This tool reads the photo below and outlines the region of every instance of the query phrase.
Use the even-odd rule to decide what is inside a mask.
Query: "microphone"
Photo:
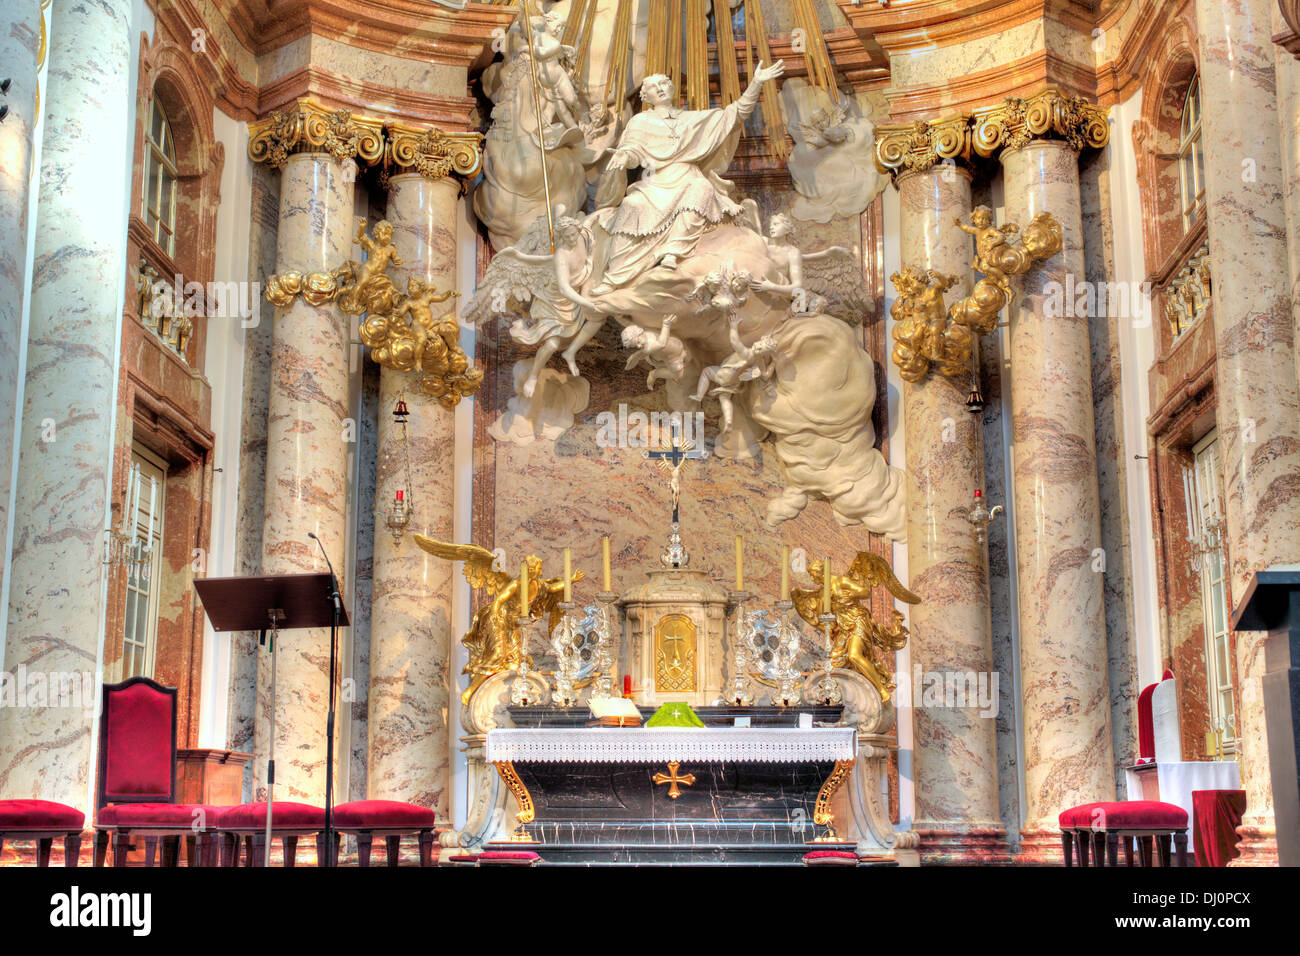
[[[332,586],[332,592],[331,596],[337,608],[341,602],[341,598],[338,591],[337,578],[334,572],[329,558],[319,537],[313,532],[308,532],[307,535],[316,542],[326,563],[331,576]]]

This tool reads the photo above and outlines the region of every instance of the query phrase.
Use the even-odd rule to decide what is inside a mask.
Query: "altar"
[[[821,849],[852,851],[855,844],[839,837],[829,802],[849,777],[859,751],[854,727],[715,727],[620,728],[554,727],[496,728],[487,734],[485,759],[496,767],[520,806],[513,838],[489,846],[494,849],[534,849],[546,864],[600,864],[623,863],[676,865],[732,863],[780,865],[799,864],[805,852]]]

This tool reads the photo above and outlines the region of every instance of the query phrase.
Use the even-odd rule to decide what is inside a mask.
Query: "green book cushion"
[[[702,728],[706,725],[694,712],[689,705],[683,702],[669,702],[662,705],[646,723],[645,727],[693,727]]]

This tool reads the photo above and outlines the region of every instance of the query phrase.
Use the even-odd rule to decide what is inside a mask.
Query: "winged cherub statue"
[[[884,586],[898,599],[910,604],[920,603],[921,598],[908,590],[898,581],[887,561],[879,555],[864,551],[858,553],[845,576],[832,576],[831,597],[832,665],[855,670],[875,686],[884,702],[888,701],[895,686],[887,662],[876,662],[877,652],[882,658],[906,646],[908,631],[902,624],[903,615],[896,610],[891,613],[891,623],[888,628],[875,621],[864,602],[869,602],[873,587]],[[813,561],[808,568],[815,587],[791,589],[792,600],[800,616],[811,626],[820,629],[824,566],[822,561]]]
[[[705,368],[701,373],[696,392],[691,398],[698,403],[708,394],[717,396],[721,407],[722,418],[718,435],[726,435],[733,425],[734,410],[732,396],[750,380],[767,378],[773,373],[777,347],[775,338],[769,335],[761,337],[751,346],[746,346],[738,333],[739,319],[738,315],[730,322],[730,339],[734,352],[723,363]]]
[[[519,579],[504,571],[494,569],[494,553],[476,545],[445,543],[415,533],[414,539],[418,547],[435,556],[454,561],[464,561],[463,575],[473,589],[484,588],[491,600],[476,610],[462,642],[469,652],[469,661],[463,671],[471,675],[469,685],[462,695],[462,703],[467,704],[473,694],[486,679],[497,673],[521,666],[531,669],[532,663],[516,624],[519,608]],[[564,583],[562,578],[542,579],[542,560],[534,555],[528,555],[525,560],[528,569],[529,591],[529,618],[534,621],[549,614],[551,628],[557,623]],[[573,581],[582,579],[584,574],[576,570]]]
[[[765,240],[769,255],[781,269],[782,282],[758,278],[751,281],[754,290],[790,296],[793,314],[808,314],[818,310],[810,307],[820,298],[819,306],[826,307],[830,299],[829,311],[844,318],[859,320],[874,309],[874,304],[867,294],[860,267],[852,250],[841,246],[834,246],[811,253],[803,253],[792,239],[795,227],[792,217],[779,212],[771,218]]]

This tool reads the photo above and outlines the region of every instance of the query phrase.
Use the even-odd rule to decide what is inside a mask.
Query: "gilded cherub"
[[[410,317],[410,331],[414,339],[410,364],[401,370],[420,369],[428,373],[441,374],[448,371],[450,350],[458,345],[459,329],[453,316],[447,315],[435,320],[431,304],[444,302],[458,294],[454,291],[439,292],[436,287],[417,276],[409,276],[407,285],[408,293],[395,311],[395,318]]]
[[[454,561],[464,561],[463,575],[473,589],[484,588],[491,600],[476,610],[462,642],[469,652],[469,660],[462,672],[471,675],[469,685],[462,695],[462,703],[467,704],[473,694],[483,682],[494,674],[520,667],[531,669],[533,661],[527,653],[518,627],[520,579],[505,571],[494,569],[494,553],[473,544],[451,544],[415,534],[414,539],[417,546],[434,556]],[[552,629],[560,617],[559,605],[565,584],[561,578],[542,579],[542,560],[534,555],[529,555],[524,559],[528,570],[529,620],[537,620],[548,614]],[[582,580],[583,573],[576,570],[571,580]]]
[[[831,593],[831,622],[832,666],[855,670],[872,683],[880,693],[883,703],[888,701],[895,686],[888,664],[889,656],[906,645],[909,631],[902,625],[903,615],[896,610],[891,612],[891,623],[888,628],[875,621],[865,603],[869,602],[873,587],[884,586],[898,599],[910,604],[918,604],[922,599],[901,585],[884,557],[863,551],[858,553],[845,576],[832,576]],[[797,612],[811,626],[821,631],[819,616],[822,612],[824,563],[815,560],[808,568],[815,587],[792,589],[791,596]]]
[[[354,240],[368,255],[362,263],[350,262],[342,269],[347,270],[347,276],[341,283],[337,302],[343,311],[353,315],[389,313],[396,304],[398,294],[386,272],[390,265],[404,265],[393,242],[393,226],[385,219],[375,224],[372,238],[366,235],[367,220],[359,217]]]
[[[702,401],[706,394],[716,395],[719,400],[722,416],[719,435],[725,435],[731,430],[734,414],[732,395],[739,391],[746,381],[769,377],[774,369],[776,342],[771,335],[761,337],[751,346],[745,345],[738,332],[739,316],[734,316],[730,323],[730,340],[734,353],[719,365],[709,366],[702,371],[693,400]]]
[[[890,309],[895,322],[891,334],[896,342],[892,357],[905,381],[920,381],[933,363],[941,374],[951,377],[963,373],[969,356],[970,330],[949,322],[943,294],[959,282],[958,277],[936,272],[905,267],[890,278],[899,294]]]
[[[1010,287],[1005,264],[999,257],[999,253],[1006,249],[1009,239],[1020,231],[1018,225],[1010,222],[999,227],[993,225],[993,213],[989,207],[980,205],[972,211],[970,224],[965,223],[959,216],[953,222],[963,231],[975,237],[976,245],[976,259],[975,268],[987,276],[1010,294]]]
[[[630,370],[644,359],[652,367],[647,377],[647,388],[653,390],[658,379],[679,381],[684,374],[687,357],[687,351],[682,341],[670,333],[677,316],[669,315],[664,319],[658,335],[653,335],[641,326],[632,323],[625,327],[621,335],[622,346],[637,349],[628,359],[625,367]]]

